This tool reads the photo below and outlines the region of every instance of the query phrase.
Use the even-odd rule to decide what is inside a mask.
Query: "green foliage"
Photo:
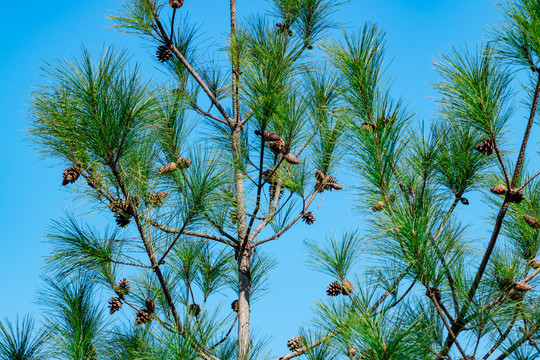
[[[5,360],[31,360],[46,359],[48,355],[44,343],[47,339],[48,334],[42,330],[35,330],[35,322],[31,317],[25,316],[20,322],[18,317],[14,326],[7,318],[0,324],[0,359]]]

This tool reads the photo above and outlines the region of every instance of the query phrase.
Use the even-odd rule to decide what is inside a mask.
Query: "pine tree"
[[[537,276],[540,271],[540,183],[535,162],[530,175],[525,155],[534,125],[540,88],[540,0],[515,0],[501,5],[504,21],[490,33],[490,41],[473,52],[454,48],[438,59],[438,113],[429,124],[417,123],[402,99],[393,97],[387,71],[385,34],[377,25],[367,24],[356,34],[345,34],[342,40],[322,40],[323,35],[336,24],[332,19],[340,3],[334,0],[273,0],[272,16],[236,21],[236,1],[231,0],[229,41],[224,47],[228,60],[226,67],[211,61],[195,48],[196,29],[182,18],[184,1],[129,0],[122,11],[111,16],[117,28],[139,35],[154,45],[156,58],[172,79],[162,85],[145,81],[137,68],[130,68],[126,53],[106,49],[96,64],[85,49],[81,60],[57,61],[46,68],[51,82],[34,93],[32,134],[45,155],[59,159],[65,167],[62,182],[116,221],[103,234],[71,216],[56,221],[49,236],[53,249],[48,268],[53,275],[73,282],[48,285],[63,301],[51,302],[51,314],[66,321],[48,324],[58,344],[70,344],[70,339],[80,339],[71,347],[73,358],[104,356],[116,359],[165,358],[239,360],[266,358],[250,331],[250,305],[273,262],[262,250],[264,244],[278,239],[301,219],[309,225],[316,220],[310,206],[319,195],[342,189],[336,173],[340,159],[357,175],[358,205],[370,224],[365,233],[350,231],[340,237],[306,240],[310,266],[327,274],[332,279],[316,306],[314,321],[286,342],[290,352],[278,358],[391,360],[414,359],[530,359],[538,357],[536,337],[540,335]],[[492,232],[479,252],[474,246],[468,225],[456,209],[470,205],[483,210]],[[107,291],[103,312],[129,314],[129,327],[112,332],[103,331],[102,314],[92,303],[95,282]],[[521,146],[513,153],[506,134],[518,103],[516,99],[529,105]],[[229,287],[238,295],[226,309],[211,309],[208,300]],[[308,51],[317,46],[328,61],[323,66]],[[519,94],[512,90],[520,78],[531,80]],[[481,206],[476,193],[486,195]]]

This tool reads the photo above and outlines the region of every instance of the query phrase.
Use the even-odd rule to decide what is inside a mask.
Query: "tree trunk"
[[[238,360],[246,360],[249,358],[250,348],[250,298],[249,300],[251,285],[251,264],[252,260],[251,255],[251,250],[245,250],[244,254],[240,255],[238,260],[239,270],[238,274],[239,286],[239,297],[238,301],[239,305],[238,316],[239,316],[238,323]]]

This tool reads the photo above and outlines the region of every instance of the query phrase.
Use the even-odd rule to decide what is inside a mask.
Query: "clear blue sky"
[[[32,0],[22,2],[2,0],[0,4],[0,17],[3,30],[0,51],[0,126],[2,131],[0,173],[0,188],[4,189],[0,203],[0,318],[7,317],[14,320],[17,314],[33,313],[39,315],[39,308],[35,303],[43,259],[49,251],[43,239],[50,220],[61,216],[66,208],[74,209],[71,194],[61,186],[62,168],[49,161],[41,160],[32,148],[27,136],[28,100],[32,86],[46,81],[38,75],[43,61],[79,55],[81,44],[97,54],[103,45],[111,44],[129,49],[135,60],[141,62],[148,76],[158,76],[159,72],[152,57],[155,50],[135,37],[110,29],[106,14],[120,7],[120,0],[71,1],[61,0],[40,1]],[[438,80],[431,61],[441,52],[446,52],[451,45],[475,45],[483,40],[483,29],[496,24],[498,14],[496,5],[488,0],[433,0],[415,1],[389,0],[383,1],[351,0],[338,15],[345,29],[352,32],[367,21],[375,22],[387,31],[388,59],[393,59],[390,68],[395,80],[394,93],[403,95],[417,119],[429,119],[435,108],[432,98],[435,94],[430,85]],[[286,351],[286,339],[296,334],[296,329],[309,319],[313,300],[322,296],[330,279],[321,277],[305,267],[302,261],[305,257],[301,241],[307,237],[322,239],[329,228],[339,233],[344,229],[362,228],[362,216],[349,210],[354,206],[352,192],[328,193],[316,204],[317,222],[310,227],[300,224],[280,240],[266,247],[279,261],[278,267],[270,275],[270,293],[253,306],[253,326],[260,329],[258,333],[274,337],[276,355]],[[205,29],[207,38],[215,37],[215,42],[223,44],[228,25],[228,0],[186,0],[182,10]],[[268,3],[262,0],[237,0],[239,18],[266,8]]]

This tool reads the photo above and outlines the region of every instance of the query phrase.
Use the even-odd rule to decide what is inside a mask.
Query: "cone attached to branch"
[[[156,53],[157,58],[160,62],[164,62],[168,61],[171,57],[172,56],[172,52],[170,44],[163,44],[165,45],[161,45],[157,48]]]
[[[378,201],[372,208],[373,211],[381,211],[385,206],[384,202],[382,201]]]
[[[532,216],[528,215],[523,215],[523,218],[532,229],[539,229],[540,227],[540,221],[536,218]]]
[[[238,313],[239,309],[239,304],[238,300],[234,300],[231,304],[231,308],[234,312]]]
[[[200,314],[201,310],[200,306],[197,304],[190,304],[188,307],[188,313],[193,316],[197,316]]]
[[[117,285],[114,290],[119,295],[124,296],[122,295],[127,295],[130,293],[131,289],[131,287],[127,279],[125,278],[121,279],[123,280],[118,281]]]
[[[302,219],[307,225],[310,225],[314,223],[316,219],[314,213],[311,211],[310,211],[303,214]]]
[[[509,202],[518,204],[522,202],[524,198],[524,195],[522,191],[520,190],[515,189],[511,189],[511,190],[507,192],[507,198]]]
[[[164,165],[160,167],[158,173],[157,171],[157,175],[162,175],[171,173],[175,171],[178,167],[176,163],[175,162],[171,162],[169,163]]]
[[[463,205],[469,205],[469,200],[467,198],[463,197],[461,197],[460,200]]]
[[[81,173],[81,169],[76,166],[63,170],[63,180],[62,185],[64,186],[70,183],[74,183],[79,177]]]
[[[147,323],[151,321],[151,314],[148,310],[144,309],[139,309],[137,312],[136,318],[134,324],[137,325],[143,324]]]
[[[495,143],[493,139],[491,138],[484,138],[481,143],[475,146],[475,149],[479,152],[484,155],[491,155],[494,149]]]
[[[260,130],[256,130],[255,133],[257,135],[262,137],[264,141],[278,141],[282,138],[275,133],[271,131],[267,131],[261,132]]]
[[[180,170],[189,168],[191,164],[191,160],[188,158],[181,158],[177,160],[176,164],[178,169],[180,169]]]
[[[352,282],[348,280],[344,280],[342,286],[342,294],[346,296],[350,295],[354,290],[354,287]]]
[[[291,352],[294,352],[302,349],[304,346],[306,342],[304,338],[299,336],[297,336],[290,338],[287,342],[287,346]]]
[[[164,199],[167,197],[168,193],[167,191],[162,191],[160,192],[150,191],[147,196],[148,202],[152,207],[160,207],[162,204]]]
[[[122,303],[120,299],[116,297],[111,297],[108,303],[109,303],[110,313],[111,315],[115,313],[117,311],[121,309],[122,305]]]
[[[154,313],[155,311],[155,302],[151,299],[147,298],[145,302],[145,304],[146,308],[149,313]]]
[[[325,178],[325,174],[322,171],[318,170],[317,170],[315,174],[315,177],[318,182],[323,182]]]
[[[269,142],[270,149],[275,155],[282,153],[285,148],[285,142],[281,138],[278,140]]]
[[[376,128],[376,124],[372,122],[365,122],[361,124],[362,131],[363,130],[367,132],[373,132]]]
[[[172,8],[177,9],[183,6],[184,0],[169,0],[169,3]]]
[[[128,214],[121,212],[119,212],[114,215],[117,225],[123,228],[130,224],[131,216]]]
[[[287,162],[291,164],[298,164],[300,163],[299,159],[295,156],[289,153],[290,154],[285,155],[285,157],[284,157]]]
[[[489,190],[493,193],[498,195],[502,195],[506,194],[507,190],[507,188],[505,185],[499,184],[494,186]]]
[[[342,293],[342,285],[337,281],[333,281],[335,282],[330,283],[328,287],[326,292],[328,296],[336,296]]]

